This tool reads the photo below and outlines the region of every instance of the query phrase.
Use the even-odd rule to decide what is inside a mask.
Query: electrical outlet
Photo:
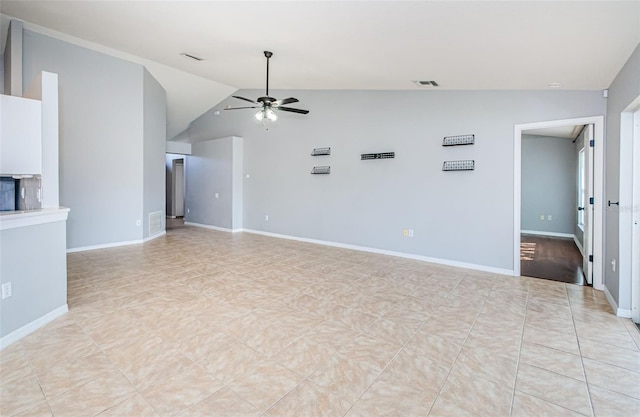
[[[218,199],[219,197],[219,193],[215,193],[215,198]]]
[[[190,210],[188,207],[187,209],[187,214],[191,213],[190,212]]]
[[[141,226],[141,220],[137,219],[139,220],[136,220],[136,226],[139,227]]]
[[[552,215],[548,215],[547,218],[548,221],[552,221]]]
[[[269,220],[269,216],[267,215],[265,215],[265,221],[268,222]]]
[[[2,285],[1,287],[2,299],[4,299],[8,298],[12,296],[12,289],[11,282],[8,282],[3,284]]]
[[[408,236],[412,238],[414,237],[414,231],[413,229],[409,229],[408,232]]]
[[[540,220],[544,221],[545,220],[545,216],[544,215],[540,215]]]
[[[616,264],[617,262],[615,258],[611,260],[611,265],[613,273],[614,272],[616,271]]]
[[[404,237],[408,237],[409,235],[409,230],[407,229],[403,229],[403,235]]]

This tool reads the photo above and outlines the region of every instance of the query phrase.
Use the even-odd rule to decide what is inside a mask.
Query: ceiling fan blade
[[[309,110],[298,109],[294,108],[286,107],[278,107],[277,110],[279,110],[297,113],[302,114],[308,114],[309,112]]]
[[[228,107],[224,108],[224,110],[228,110],[245,109],[249,109],[260,108],[263,106],[248,106],[246,107]]]
[[[231,96],[234,98],[242,100],[253,103],[255,104],[256,102],[250,99],[245,98],[240,96]]]
[[[291,98],[287,98],[280,100],[278,100],[273,103],[273,105],[278,106],[294,103],[299,102],[299,100],[293,97],[289,97]]]

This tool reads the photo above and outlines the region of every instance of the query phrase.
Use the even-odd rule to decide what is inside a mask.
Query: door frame
[[[577,125],[593,124],[595,144],[594,151],[594,167],[593,178],[594,182],[593,257],[593,288],[603,290],[604,220],[604,116],[586,117],[520,124],[514,125],[514,205],[513,246],[513,266],[514,276],[520,276],[520,245],[521,223],[521,196],[522,132],[527,130]]]
[[[619,198],[620,202],[618,207],[620,211],[619,218],[620,223],[619,262],[620,266],[619,274],[623,274],[625,262],[629,265],[631,305],[630,316],[635,323],[640,323],[640,256],[637,256],[640,252],[640,95],[621,115],[620,193]],[[629,150],[632,176],[628,178],[623,178],[623,171],[626,165],[622,149]],[[629,250],[623,250],[625,242],[629,241],[629,237],[631,242]],[[626,184],[626,180],[630,180],[630,184]],[[622,276],[618,279],[622,284]],[[631,208],[625,211],[627,207]]]

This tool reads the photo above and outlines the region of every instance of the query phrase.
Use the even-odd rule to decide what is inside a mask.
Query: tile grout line
[[[438,392],[433,401],[426,416],[428,417],[431,412],[445,385],[464,347],[472,331],[475,326],[480,315],[482,309],[479,310],[468,332],[460,346],[460,349],[457,354],[454,360],[451,364],[442,384],[438,390]],[[464,281],[464,277],[449,293],[450,294]],[[487,296],[482,303],[482,308],[486,304]]]
[[[571,313],[571,317],[576,340],[578,346],[578,350],[580,355],[580,361],[582,368],[583,374],[588,396],[591,413],[592,417],[596,417],[591,394],[591,387],[588,380],[584,364],[584,358],[583,356],[575,320],[571,298],[569,295],[569,291],[567,291],[567,300],[568,300]],[[567,289],[565,283],[565,291]]]
[[[513,386],[511,404],[510,409],[509,416],[512,416],[515,401],[515,397],[517,389],[517,383],[519,370],[522,351],[522,347],[524,342],[524,332],[527,319],[527,315],[530,295],[530,289],[529,282],[527,282],[527,297],[525,303],[525,310],[522,325],[521,335],[520,340],[520,347],[518,353],[518,357],[516,361],[516,368],[513,382]]]
[[[346,411],[344,415],[345,416],[349,413],[366,392],[371,388],[388,367],[397,357],[401,353],[405,347],[409,342],[432,316],[432,314],[430,314],[428,319],[424,321],[421,325],[416,328],[411,335],[403,344],[400,348],[381,370],[379,373],[367,387]],[[404,300],[412,294],[408,294],[402,299]],[[400,301],[394,305],[394,307],[398,305]],[[447,293],[450,294],[453,289]],[[382,318],[378,318],[376,321],[380,320]],[[412,293],[418,289],[416,288]],[[359,335],[363,333],[360,331]],[[431,273],[429,277],[433,275]],[[438,307],[441,305],[443,304],[439,304]],[[405,382],[403,381],[397,381],[400,382]]]

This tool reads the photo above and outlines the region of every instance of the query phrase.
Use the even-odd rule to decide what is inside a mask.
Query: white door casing
[[[595,202],[594,189],[594,147],[590,146],[594,137],[594,127],[591,123],[585,126],[584,142],[583,144],[585,155],[585,168],[586,174],[584,179],[586,192],[584,196],[584,201],[580,203],[584,209],[584,225],[583,246],[584,250],[583,257],[583,270],[586,282],[591,285],[593,284],[593,263],[588,258],[593,255],[593,237],[594,205],[591,201]]]
[[[632,243],[631,276],[631,318],[636,323],[640,323],[640,110],[636,110],[633,115],[633,137],[632,141],[633,151],[633,175],[632,179],[633,183],[632,194]]]

